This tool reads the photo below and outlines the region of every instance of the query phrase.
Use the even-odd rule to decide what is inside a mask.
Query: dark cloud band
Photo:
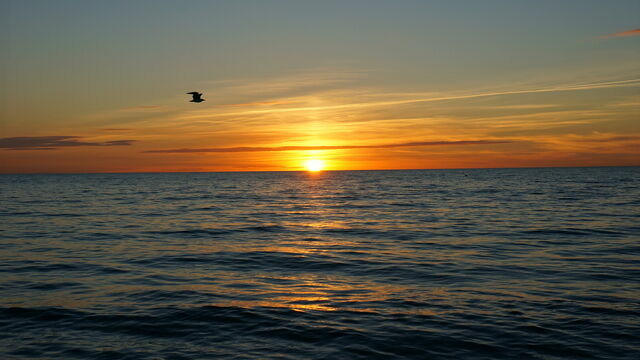
[[[42,136],[38,137],[18,137],[0,138],[0,149],[17,150],[54,150],[63,147],[99,146],[129,146],[136,140],[119,140],[100,142],[83,141],[81,136]]]
[[[597,138],[585,139],[581,139],[576,141],[583,142],[606,143],[617,142],[629,142],[638,141],[640,140],[640,136],[617,136],[613,137]]]
[[[510,143],[510,141],[480,140],[472,140],[470,141],[447,141],[425,142],[413,142],[393,144],[373,145],[354,145],[332,146],[291,146],[269,147],[238,147],[216,148],[188,148],[176,149],[154,150],[144,151],[147,153],[220,153],[243,152],[260,152],[283,151],[321,150],[334,150],[357,149],[379,149],[386,148],[411,147],[449,145],[478,145],[499,144]]]

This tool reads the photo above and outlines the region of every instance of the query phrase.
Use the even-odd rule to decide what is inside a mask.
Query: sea
[[[416,359],[640,359],[640,167],[288,172],[0,175],[0,359]]]

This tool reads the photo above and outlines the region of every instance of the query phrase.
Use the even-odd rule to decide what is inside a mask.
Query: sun
[[[306,161],[305,161],[304,165],[308,171],[315,172],[317,172],[323,170],[325,166],[325,164],[323,160],[315,159],[311,159]]]

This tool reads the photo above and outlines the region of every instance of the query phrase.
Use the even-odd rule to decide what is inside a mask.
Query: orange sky
[[[117,2],[100,10],[93,5],[55,9],[45,2],[26,7],[15,1],[7,11],[11,33],[5,40],[11,56],[2,59],[6,82],[1,93],[0,172],[9,173],[304,170],[307,160],[322,160],[328,170],[510,167],[640,165],[640,33],[629,14],[637,4],[630,2],[618,7],[589,1],[581,17],[568,10],[514,4],[499,10],[513,17],[497,17],[491,0],[472,17],[446,4],[371,5],[366,11],[334,13],[338,4],[315,5],[316,17],[305,6],[292,5],[280,10],[223,2],[222,9],[205,8],[176,11],[175,4],[162,1],[152,10]],[[588,12],[616,14],[618,22],[592,24]],[[524,15],[532,11],[549,14],[543,27]],[[189,102],[189,91],[203,91],[206,101],[198,104]],[[450,17],[445,21],[432,14],[435,10]],[[526,29],[514,27],[514,16]],[[248,25],[239,29],[233,19]]]

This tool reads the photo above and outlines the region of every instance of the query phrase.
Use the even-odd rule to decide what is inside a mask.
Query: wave
[[[622,236],[627,235],[623,232],[619,231],[597,229],[577,228],[565,228],[563,229],[560,228],[556,229],[538,229],[522,231],[521,234],[542,235],[540,236],[557,235],[584,236],[597,235],[618,236]]]
[[[127,273],[128,270],[116,267],[106,266],[88,263],[42,263],[35,261],[20,261],[2,265],[4,266],[0,267],[0,272],[13,273],[48,273],[52,272],[56,273],[79,272],[90,274],[110,274]]]
[[[270,233],[286,231],[286,227],[278,225],[256,225],[254,226],[220,228],[203,228],[179,230],[148,231],[149,234],[164,235],[177,235],[185,237],[191,237],[214,236],[225,235],[237,233],[254,232],[268,232]]]
[[[247,308],[228,306],[202,306],[198,307],[166,307],[116,313],[60,308],[0,308],[0,330],[10,330],[9,339],[34,331],[43,333],[55,331],[57,335],[44,342],[35,339],[18,344],[9,351],[10,355],[26,354],[30,351],[44,357],[58,357],[69,354],[72,349],[83,355],[90,353],[100,358],[117,358],[132,344],[138,343],[136,358],[151,358],[171,351],[175,358],[210,358],[212,353],[222,357],[274,358],[345,359],[428,358],[460,358],[481,359],[492,358],[579,357],[583,358],[613,355],[621,359],[633,359],[632,347],[621,345],[618,335],[629,338],[633,326],[623,325],[618,330],[599,333],[601,341],[609,341],[607,347],[587,337],[573,337],[557,327],[555,322],[537,322],[515,315],[504,315],[502,321],[507,321],[508,327],[496,327],[497,323],[486,315],[462,313],[444,318],[422,315],[389,314],[340,310],[331,312],[315,311],[302,312],[289,309],[261,307]],[[584,334],[593,333],[595,323],[585,318],[581,326],[590,328]],[[110,346],[102,350],[91,345],[97,337]],[[246,350],[240,352],[239,343]],[[123,342],[123,335],[130,339]]]

